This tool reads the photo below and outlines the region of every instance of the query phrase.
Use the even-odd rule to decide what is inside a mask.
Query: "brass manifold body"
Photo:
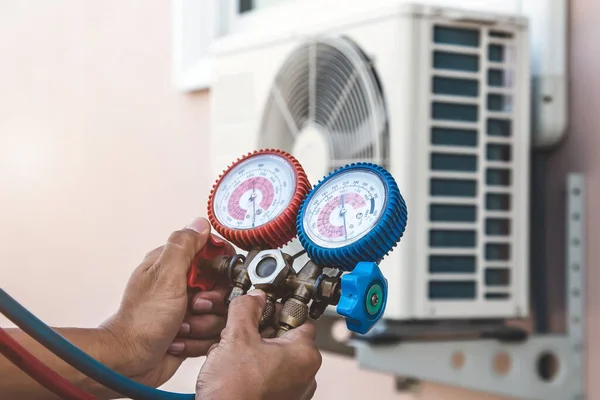
[[[220,276],[226,278],[233,287],[225,303],[229,304],[234,298],[246,294],[251,287],[263,290],[267,295],[267,303],[260,322],[261,328],[271,326],[276,328],[276,336],[280,337],[284,333],[303,324],[309,315],[312,319],[318,319],[329,305],[336,305],[340,298],[340,283],[341,271],[333,270],[329,274],[312,261],[306,262],[298,272],[293,267],[295,258],[279,250],[261,250],[257,249],[249,251],[247,256],[240,255],[215,257],[210,265]],[[279,300],[283,305],[277,322],[274,319],[276,312],[276,304]]]

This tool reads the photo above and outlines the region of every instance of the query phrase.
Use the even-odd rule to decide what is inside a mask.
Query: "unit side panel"
[[[524,256],[528,243],[526,236],[527,191],[528,157],[524,149],[529,132],[523,129],[527,115],[521,111],[528,108],[528,97],[522,93],[521,85],[528,80],[518,57],[528,49],[521,47],[520,30],[514,27],[460,22],[439,17],[421,20],[420,58],[428,77],[420,82],[420,92],[429,99],[424,106],[428,117],[422,119],[422,135],[427,151],[419,165],[427,171],[428,191],[425,205],[427,214],[426,233],[420,237],[426,249],[421,271],[426,272],[414,282],[421,292],[417,297],[417,315],[421,318],[507,318],[523,316],[523,290],[526,286],[527,263]]]

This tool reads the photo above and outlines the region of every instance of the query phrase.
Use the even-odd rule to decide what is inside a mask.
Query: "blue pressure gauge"
[[[380,166],[370,163],[355,163],[336,170],[327,176],[312,189],[301,206],[297,219],[297,230],[299,239],[309,258],[321,267],[330,267],[352,272],[341,276],[341,295],[336,312],[345,317],[348,328],[354,332],[365,333],[378,321],[384,312],[387,298],[387,281],[377,265],[397,244],[403,236],[407,222],[407,207],[396,183],[390,173]]]
[[[322,267],[332,267],[347,271],[352,271],[358,262],[368,261],[378,263],[393,249],[403,236],[407,222],[407,207],[394,179],[384,168],[370,163],[357,163],[346,166],[331,173],[315,186],[302,204],[297,220],[298,237],[311,260]]]

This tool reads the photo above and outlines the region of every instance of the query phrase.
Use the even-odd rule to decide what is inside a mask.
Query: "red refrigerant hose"
[[[34,356],[4,330],[0,327],[0,353],[24,372],[43,386],[61,398],[67,400],[98,400],[97,398],[75,386],[64,378],[53,371]]]

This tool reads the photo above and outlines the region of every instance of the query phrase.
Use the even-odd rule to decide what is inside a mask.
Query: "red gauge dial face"
[[[234,244],[243,249],[258,248],[277,248],[284,245],[296,236],[295,220],[301,203],[311,188],[304,171],[296,159],[287,153],[279,150],[261,150],[248,155],[235,163],[218,179],[209,199],[209,219],[217,231]]]
[[[242,249],[276,249],[286,244],[296,236],[296,218],[302,202],[311,188],[305,173],[298,161],[288,153],[274,149],[266,149],[249,154],[236,162],[217,180],[208,200],[208,216],[212,225],[223,237]]]

